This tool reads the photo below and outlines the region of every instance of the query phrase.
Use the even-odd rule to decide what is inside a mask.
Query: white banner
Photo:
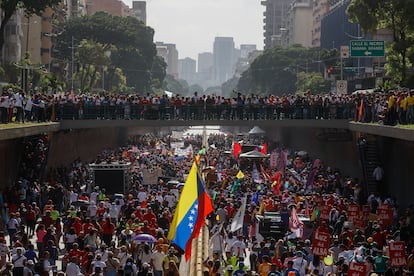
[[[239,209],[234,217],[232,221],[231,228],[231,232],[235,232],[243,227],[244,217],[246,206],[246,197],[245,197],[240,201],[242,201],[241,205]]]

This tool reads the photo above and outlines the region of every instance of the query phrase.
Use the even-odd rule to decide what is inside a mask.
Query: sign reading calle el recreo
[[[381,57],[385,56],[385,44],[383,40],[351,40],[350,43],[350,53],[351,57]]]

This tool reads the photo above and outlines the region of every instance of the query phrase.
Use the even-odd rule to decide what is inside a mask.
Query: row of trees
[[[52,53],[53,61],[59,65],[52,67],[56,76],[45,75],[44,71],[32,72],[30,81],[39,86],[43,84],[47,85],[57,81],[67,84],[67,90],[73,82],[76,88],[83,90],[103,89],[121,91],[125,92],[129,90],[144,92],[161,90],[166,74],[166,65],[163,59],[157,56],[155,46],[153,42],[154,30],[133,17],[122,17],[114,16],[104,13],[96,13],[90,16],[74,17],[63,23],[53,22],[56,30],[54,34],[49,34],[53,40],[53,46]],[[5,26],[18,9],[22,9],[28,17],[34,14],[40,15],[48,7],[57,7],[62,0],[44,0],[40,1],[24,0],[1,0],[0,4],[3,14],[0,29],[0,50],[4,46]],[[8,64],[1,64],[8,74],[14,75],[8,78],[12,81],[17,79],[12,77],[18,75]],[[30,64],[30,57],[26,56],[24,62]]]
[[[154,31],[134,17],[124,17],[112,16],[106,13],[100,12],[89,16],[75,17],[59,25],[60,33],[56,40],[55,57],[66,64],[72,64],[72,57],[76,66],[74,77],[78,87],[82,90],[90,90],[97,87],[107,90],[125,91],[128,86],[136,91],[143,92],[160,89],[166,74],[165,71],[166,65],[163,59],[156,56],[156,49],[153,40]],[[66,72],[67,76],[73,72]],[[71,56],[74,51],[74,57]]]
[[[299,45],[294,45],[288,48],[276,47],[266,50],[258,57],[253,61],[248,70],[242,73],[241,78],[235,83],[233,79],[224,84],[225,87],[231,83],[236,84],[234,88],[239,91],[243,91],[249,93],[259,93],[266,94],[270,92],[276,95],[280,95],[299,91],[330,92],[330,82],[324,78],[326,69],[336,64],[338,54],[336,50],[326,50],[318,48],[305,48]]]

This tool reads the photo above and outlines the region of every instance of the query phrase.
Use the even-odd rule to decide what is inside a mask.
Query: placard
[[[347,276],[366,276],[366,268],[365,263],[361,263],[351,262],[348,269]]]
[[[387,226],[392,225],[393,221],[393,211],[391,207],[387,204],[384,204],[380,206],[379,207],[377,211],[377,212],[379,224],[383,227]]]
[[[330,242],[330,235],[328,229],[325,227],[318,227],[315,233],[315,234],[312,245],[312,251],[314,255],[317,255],[321,257],[324,257],[328,255],[328,253]]]
[[[319,209],[319,219],[324,220],[329,220],[330,210],[331,212],[331,207],[327,205],[323,205],[325,206],[321,206],[317,209]]]
[[[392,267],[405,267],[407,264],[406,255],[406,251],[405,242],[401,241],[399,242],[391,242],[389,245],[389,250],[390,258],[389,265]]]
[[[357,205],[351,204],[353,205],[349,205],[347,209],[347,214],[348,220],[354,224],[355,224],[355,220],[359,218],[360,214],[359,206]]]

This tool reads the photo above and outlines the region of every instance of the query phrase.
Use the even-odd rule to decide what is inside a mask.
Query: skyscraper
[[[282,45],[282,37],[286,28],[285,23],[287,10],[292,0],[264,0],[260,3],[266,7],[264,14],[264,45],[264,49],[268,49],[278,45]]]
[[[195,83],[196,79],[196,60],[187,57],[183,59],[179,59],[178,62],[179,78],[182,79],[186,80],[189,85],[191,85]]]
[[[163,57],[164,60],[167,64],[167,74],[172,76],[177,79],[178,79],[178,52],[175,44],[159,42],[156,42],[157,55]]]
[[[214,75],[214,81],[217,86],[225,82],[233,76],[234,70],[234,66],[236,62],[235,57],[235,46],[234,41],[232,37],[216,37],[214,42],[213,51],[214,63],[213,67]]]
[[[132,12],[134,16],[144,23],[145,26],[146,24],[147,17],[146,8],[146,1],[133,1],[132,4]]]

